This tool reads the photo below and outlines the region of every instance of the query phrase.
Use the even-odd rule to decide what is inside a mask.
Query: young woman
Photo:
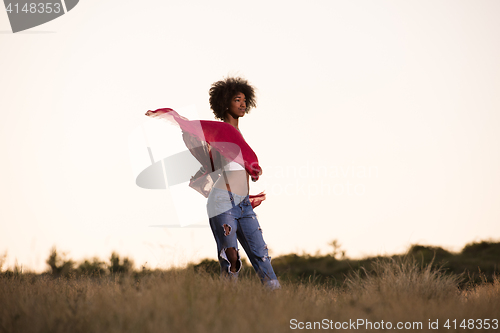
[[[241,262],[238,250],[237,239],[243,248],[264,285],[272,289],[280,288],[280,286],[271,264],[267,246],[263,239],[262,232],[258,220],[251,203],[249,193],[249,175],[244,165],[231,161],[227,164],[223,162],[222,175],[215,183],[208,197],[207,208],[211,228],[216,242],[221,271],[221,275],[236,279],[241,268]],[[231,125],[239,131],[239,120],[256,104],[254,88],[245,80],[240,78],[227,78],[213,84],[209,91],[211,108],[214,113],[215,117]]]
[[[238,241],[244,249],[263,284],[270,289],[278,289],[280,285],[273,270],[267,246],[262,237],[262,231],[253,208],[258,206],[265,198],[265,194],[249,195],[249,176],[255,182],[262,172],[256,155],[244,139],[239,129],[239,120],[256,105],[254,88],[244,79],[230,77],[212,84],[209,93],[210,97],[209,102],[216,118],[223,121],[188,120],[171,109],[161,109],[146,112],[147,116],[160,117],[177,124],[183,130],[183,138],[188,148],[203,166],[191,179],[189,186],[208,197],[207,211],[211,228],[217,244],[217,250],[222,276],[236,281],[242,265],[238,251]]]

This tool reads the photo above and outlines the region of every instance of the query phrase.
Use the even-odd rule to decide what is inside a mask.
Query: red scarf
[[[261,172],[256,154],[246,142],[240,132],[234,127],[227,123],[218,121],[198,120],[191,121],[186,118],[181,116],[174,110],[167,108],[163,108],[148,112],[154,113],[160,112],[159,117],[167,120],[179,126],[183,133],[183,138],[186,145],[194,157],[200,162],[202,166],[198,172],[191,178],[189,186],[196,190],[207,198],[214,183],[220,176],[220,172],[226,163],[228,163],[225,159],[244,165],[247,172],[251,177],[252,181],[257,181]],[[248,195],[253,208],[257,207],[265,198],[264,191],[256,195]]]

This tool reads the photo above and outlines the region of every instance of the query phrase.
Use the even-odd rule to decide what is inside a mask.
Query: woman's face
[[[230,105],[228,109],[228,114],[229,114],[234,118],[236,119],[245,115],[246,109],[246,102],[245,95],[242,93],[237,93],[232,99]]]

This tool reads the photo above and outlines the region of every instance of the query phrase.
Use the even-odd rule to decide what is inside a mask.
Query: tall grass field
[[[283,288],[272,291],[265,289],[249,267],[236,283],[222,281],[216,273],[193,265],[180,269],[106,273],[97,270],[92,274],[39,274],[15,272],[3,272],[0,279],[0,332],[95,332],[218,332],[358,331],[371,332],[402,331],[437,332],[500,332],[500,282],[495,274],[489,281],[485,278],[482,283],[463,283],[465,274],[449,274],[443,267],[423,263],[410,256],[374,259],[369,268],[352,269],[341,282],[333,283],[326,281],[319,283],[311,275],[307,280],[280,278]]]

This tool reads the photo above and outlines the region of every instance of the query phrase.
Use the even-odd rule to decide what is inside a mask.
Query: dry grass
[[[236,284],[227,284],[210,274],[197,272],[192,269],[163,271],[156,271],[138,278],[128,275],[97,277],[53,278],[49,275],[38,276],[23,274],[0,278],[0,332],[220,332],[289,332],[291,318],[301,322],[321,321],[325,319],[340,322],[361,319],[377,322],[423,322],[423,331],[427,331],[428,321],[439,319],[440,329],[435,331],[454,332],[441,326],[448,319],[500,319],[500,283],[497,278],[493,284],[485,284],[466,291],[459,291],[456,277],[445,275],[439,270],[434,270],[430,266],[420,267],[411,260],[401,262],[393,261],[379,261],[372,272],[352,274],[343,288],[334,288],[308,283],[284,283],[281,290],[267,292],[255,277],[244,277]]]

